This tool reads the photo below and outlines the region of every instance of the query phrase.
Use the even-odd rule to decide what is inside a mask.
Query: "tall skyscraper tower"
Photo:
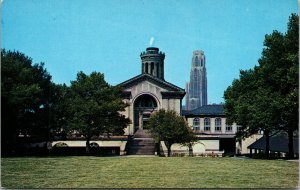
[[[193,52],[193,54],[191,67],[190,76],[190,80],[191,81],[186,84],[186,110],[192,110],[204,105],[207,105],[207,87],[206,66],[205,56],[203,51],[201,50],[197,50]]]

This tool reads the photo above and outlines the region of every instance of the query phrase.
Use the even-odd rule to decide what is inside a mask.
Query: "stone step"
[[[155,146],[143,146],[145,147],[137,146],[133,146],[132,145],[131,150],[151,150],[155,148]]]
[[[136,149],[134,148],[129,150],[129,153],[133,154],[136,153],[145,153],[154,154],[155,150],[154,151],[154,147],[151,149]]]
[[[135,138],[152,138],[152,136],[148,130],[140,129],[139,129],[135,132],[134,137]]]
[[[133,140],[140,141],[138,140],[143,141],[154,141],[154,139],[152,138],[133,138]]]
[[[138,141],[140,142],[133,141],[131,145],[134,145],[132,146],[137,145],[135,146],[144,145],[149,145],[156,144],[151,142],[146,142]]]
[[[155,142],[154,139],[143,139],[145,140],[141,139],[133,139],[133,141],[138,142],[147,142],[151,143],[149,142],[154,143]]]
[[[128,155],[153,155],[156,153],[154,152],[133,152]]]
[[[141,137],[133,138],[129,145],[129,147],[127,153],[129,155],[154,155],[155,153],[155,142],[153,138],[142,135],[141,134],[145,131],[139,132]]]
[[[142,147],[144,148],[138,147],[132,147],[131,150],[136,150],[134,151],[139,150],[146,151],[150,150],[154,150],[155,147]]]

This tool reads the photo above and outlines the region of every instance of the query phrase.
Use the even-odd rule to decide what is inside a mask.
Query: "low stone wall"
[[[120,149],[120,155],[124,155],[126,154],[125,149],[127,141],[97,141],[99,140],[93,141],[94,140],[90,141],[90,144],[95,143],[101,148],[110,147],[119,147]],[[51,143],[51,148],[55,146],[55,145],[59,143],[64,144],[65,144],[69,147],[86,147],[86,141],[54,141],[52,142]]]
[[[223,156],[224,152],[225,151],[219,151],[219,141],[217,140],[200,140],[194,144],[192,148],[193,150],[192,154],[193,156],[210,157],[219,157]],[[181,144],[176,143],[172,145],[171,150],[172,155],[177,156],[186,156],[190,155],[189,148],[189,147],[181,145]],[[161,142],[162,151],[166,157],[167,155],[167,148],[163,140]]]
[[[69,148],[73,149],[77,148],[76,152],[85,152],[86,142],[85,140],[65,140],[67,141],[62,141],[44,142],[28,143],[24,144],[24,148],[28,151],[35,149],[36,149],[35,153],[40,150],[46,151],[47,150],[51,152],[54,148],[54,147],[59,148],[61,149],[60,152],[64,151],[62,149],[63,149],[68,152],[70,150],[66,150]],[[112,141],[104,140],[105,141],[97,140],[91,140],[89,143],[93,145],[92,148],[96,148],[105,149],[109,148],[114,149],[119,149],[120,151],[119,155],[124,155],[126,154],[125,149],[127,142],[128,141],[120,140],[110,140]]]

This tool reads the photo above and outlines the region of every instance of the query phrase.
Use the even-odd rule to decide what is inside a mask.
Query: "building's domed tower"
[[[185,90],[169,82],[164,79],[164,66],[165,54],[156,47],[147,47],[146,51],[142,51],[140,55],[141,61],[141,73],[138,75],[119,84],[123,88],[122,99],[130,105],[126,109],[122,114],[129,118],[132,122],[125,131],[126,135],[135,135],[135,137],[140,137],[147,138],[140,132],[143,130],[147,130],[147,123],[152,114],[161,109],[168,110],[172,110],[176,112],[180,115],[182,110],[181,109],[182,98],[185,96]]]
[[[163,52],[159,51],[159,48],[153,47],[148,47],[145,51],[140,54],[142,65],[142,71],[143,75],[145,73],[151,75],[160,79],[164,80],[164,61],[165,55]]]

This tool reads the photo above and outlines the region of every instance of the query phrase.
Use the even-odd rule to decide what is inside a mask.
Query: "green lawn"
[[[21,158],[2,158],[1,162],[2,166],[1,177],[2,187],[7,188],[147,188],[222,188],[261,188],[265,187],[272,188],[296,188],[298,185],[298,162],[271,160],[238,159],[234,158],[209,158],[187,157],[174,157],[170,158],[164,157],[47,157],[43,158],[31,157],[25,157]]]

